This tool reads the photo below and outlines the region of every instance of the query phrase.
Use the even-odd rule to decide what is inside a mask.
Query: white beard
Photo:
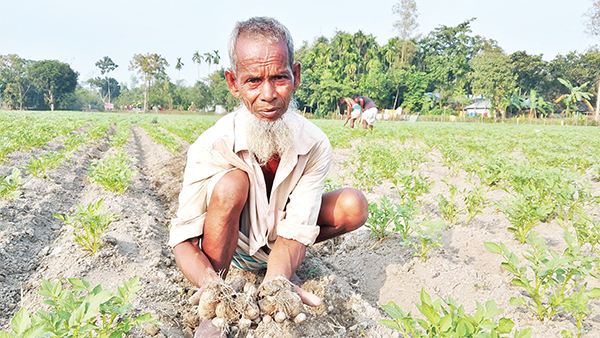
[[[302,124],[301,123],[300,116],[296,113],[297,107],[294,101],[289,104],[288,109],[277,121],[262,121],[248,111],[250,115],[246,128],[247,138],[247,143],[250,154],[254,155],[260,165],[264,166],[273,155],[278,154],[280,158],[284,157],[294,144]]]

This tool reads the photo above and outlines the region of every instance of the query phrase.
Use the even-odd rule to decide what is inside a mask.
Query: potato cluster
[[[291,282],[284,278],[277,278],[269,282],[262,284],[258,291],[258,305],[263,315],[263,321],[268,322],[273,318],[277,322],[282,322],[290,317],[297,323],[303,322],[306,318],[306,314],[302,312],[304,309],[303,303],[300,297],[295,291]]]
[[[226,282],[221,281],[210,285],[201,294],[198,306],[198,313],[201,318],[212,320],[213,325],[227,331],[231,325],[235,325],[241,330],[248,330],[252,324],[252,320],[259,320],[260,312],[256,300],[256,289],[252,287],[249,289],[244,290],[247,280],[242,276],[237,276]]]
[[[253,323],[258,323],[262,320],[267,323],[273,319],[280,323],[289,318],[300,324],[306,319],[306,314],[302,312],[304,308],[301,298],[294,290],[292,283],[284,278],[277,278],[260,286],[258,290],[242,276],[236,276],[227,281],[219,281],[208,286],[200,296],[198,307],[198,315],[204,319],[212,320],[213,325],[227,332],[231,326],[237,326],[239,330],[245,331],[249,330]]]

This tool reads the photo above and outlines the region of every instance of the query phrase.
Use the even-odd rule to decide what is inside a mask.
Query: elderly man
[[[323,194],[324,183],[331,166],[331,145],[322,131],[296,112],[292,94],[300,85],[301,64],[294,63],[292,39],[288,30],[275,19],[258,17],[236,24],[228,46],[232,69],[226,71],[225,75],[231,94],[243,102],[239,108],[222,118],[211,128],[204,132],[189,149],[177,216],[172,222],[169,244],[172,246],[177,264],[185,276],[201,290],[209,284],[225,277],[231,264],[243,269],[266,269],[265,282],[280,277],[290,279],[304,259],[306,246],[335,237],[360,227],[368,217],[368,204],[363,194],[355,189],[341,189]],[[307,305],[319,305],[320,299],[296,286],[298,294]],[[205,330],[202,336],[210,336],[207,321],[202,321],[199,330]]]

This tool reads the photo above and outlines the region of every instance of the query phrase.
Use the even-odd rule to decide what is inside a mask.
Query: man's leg
[[[322,197],[322,204],[317,223],[321,228],[320,233],[315,242],[319,242],[333,238],[356,229],[363,225],[366,221],[368,217],[368,203],[363,193],[356,189],[352,188],[344,188],[325,193]]]
[[[178,266],[187,279],[199,288],[216,279],[216,272],[222,271],[223,279],[228,271],[231,260],[236,249],[239,229],[239,219],[248,195],[249,181],[246,173],[240,170],[232,170],[224,175],[215,185],[210,199],[204,226],[203,236],[199,238],[193,238],[178,244],[172,249]],[[201,249],[199,243],[200,238],[202,242]]]
[[[204,233],[202,243],[202,249],[211,263],[216,272],[222,273],[223,279],[226,276],[232,259],[237,246],[238,238],[240,217],[248,196],[249,186],[249,180],[247,175],[243,170],[236,169],[225,174],[217,183],[213,189],[207,212],[204,228]]]

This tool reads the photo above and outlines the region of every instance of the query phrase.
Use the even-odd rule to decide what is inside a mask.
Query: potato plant
[[[117,151],[117,152],[102,159],[102,161],[97,160],[93,160],[89,168],[90,172],[89,176],[91,181],[100,185],[109,191],[113,191],[120,195],[124,192],[132,181],[131,180],[137,171],[131,170],[130,165],[135,159],[131,158],[123,151]]]
[[[443,300],[437,298],[434,302],[424,289],[421,289],[420,298],[421,303],[416,305],[423,318],[415,318],[409,313],[405,313],[396,303],[390,302],[382,307],[392,319],[383,319],[378,321],[382,324],[400,332],[404,338],[450,338],[473,337],[508,337],[514,326],[514,322],[507,318],[502,317],[497,322],[492,320],[503,311],[497,308],[495,301],[488,301],[484,306],[477,301],[477,311],[472,315],[468,315],[465,311],[463,306],[457,304],[453,299]],[[531,338],[531,328],[519,331],[515,329],[514,338]]]
[[[75,241],[94,255],[102,243],[100,238],[110,225],[118,216],[111,213],[100,213],[103,208],[103,198],[96,202],[86,205],[78,204],[74,215],[63,215],[56,213],[54,217],[65,222],[69,226],[73,227],[75,239]]]
[[[20,188],[22,187],[21,170],[14,168],[11,174],[1,179],[0,180],[0,199],[12,200],[17,197],[21,194]]]
[[[133,328],[148,323],[156,325],[160,325],[149,312],[138,316],[130,315],[131,301],[142,288],[139,284],[139,278],[135,277],[119,286],[116,295],[98,285],[94,287],[87,281],[83,279],[69,278],[70,288],[63,288],[62,279],[55,284],[43,279],[38,294],[43,297],[42,303],[51,306],[49,311],[40,310],[31,316],[23,306],[11,321],[11,331],[0,331],[0,338],[72,337],[121,337],[130,333]]]
[[[512,252],[502,243],[484,242],[486,248],[491,252],[502,256],[506,260],[500,265],[513,275],[512,284],[524,288],[530,298],[519,296],[509,299],[512,305],[525,307],[534,313],[541,322],[546,318],[551,319],[559,313],[569,311],[578,320],[578,327],[590,311],[589,302],[582,303],[583,300],[600,297],[600,288],[587,289],[587,279],[600,277],[594,270],[599,261],[599,257],[582,254],[580,247],[574,244],[575,239],[569,232],[565,232],[564,238],[568,246],[561,255],[547,247],[544,240],[532,232],[526,243],[531,247],[522,256],[528,261],[528,265],[522,265],[517,255]]]

